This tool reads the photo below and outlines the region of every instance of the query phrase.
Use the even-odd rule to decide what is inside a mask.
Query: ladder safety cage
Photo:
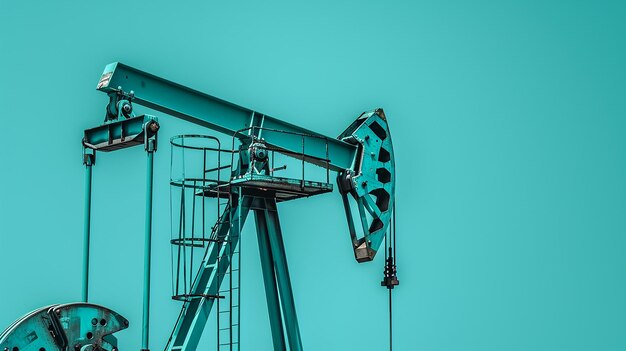
[[[231,149],[222,149],[219,139],[212,136],[192,134],[171,137],[170,194],[172,291],[172,299],[185,302],[179,319],[191,304],[203,300],[216,301],[217,306],[216,321],[217,350],[224,350],[224,346],[229,346],[231,350],[238,350],[239,330],[239,312],[235,309],[239,300],[239,277],[233,278],[233,272],[238,272],[240,263],[238,252],[238,235],[232,235],[230,230],[223,234],[222,228],[227,228],[232,221],[232,215],[230,210],[231,194],[223,192],[222,185],[227,184],[230,177],[230,165],[222,165],[223,153],[232,153]],[[215,198],[206,197],[210,190],[216,194]],[[201,273],[209,270],[208,279],[202,279],[208,275]],[[215,204],[208,204],[209,200],[215,200]],[[232,311],[227,314],[223,311]]]

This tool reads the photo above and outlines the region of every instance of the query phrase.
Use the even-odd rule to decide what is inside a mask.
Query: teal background
[[[390,121],[397,161],[398,257],[400,285],[395,294],[395,350],[626,350],[626,141],[626,1],[524,1],[288,2],[130,2],[0,1],[0,309],[1,329],[28,311],[46,304],[79,300],[80,296],[83,190],[80,138],[83,129],[102,123],[106,97],[94,89],[105,64],[117,60],[328,135],[337,135],[363,110],[384,106]],[[352,258],[339,196],[335,193],[279,206],[305,349],[309,350],[384,350],[387,342],[386,290],[379,286],[383,261],[360,265]],[[142,250],[145,154],[140,148],[99,156],[94,171],[91,301],[111,307],[131,320],[131,328],[119,334],[122,351],[140,348]],[[155,215],[151,349],[162,349],[178,313],[179,303],[170,300],[168,171],[170,146],[162,142],[155,161]],[[272,349],[253,226],[248,222],[243,239],[242,343],[247,351]],[[163,141],[181,132],[204,132],[199,128],[160,114]]]

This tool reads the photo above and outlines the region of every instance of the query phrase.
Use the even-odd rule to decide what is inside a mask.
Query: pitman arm
[[[84,144],[88,147],[105,151],[124,147],[124,138],[118,141],[114,140],[112,131],[125,129],[121,124],[130,122],[133,102],[204,127],[242,139],[249,138],[250,128],[259,128],[262,137],[268,146],[289,152],[302,152],[302,142],[300,137],[289,137],[289,132],[312,136],[307,138],[304,161],[327,167],[338,173],[339,189],[343,199],[355,256],[358,262],[372,261],[390,224],[394,201],[395,173],[393,148],[386,117],[382,109],[364,113],[360,116],[337,138],[331,138],[249,109],[234,104],[120,63],[107,64],[96,88],[110,97],[104,126],[85,131]],[[352,196],[356,202],[363,234],[358,236],[347,194]],[[104,141],[110,145],[102,147],[93,147]],[[142,118],[136,125],[147,125]]]

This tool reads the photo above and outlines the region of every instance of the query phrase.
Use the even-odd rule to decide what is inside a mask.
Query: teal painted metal
[[[268,146],[278,148],[290,153],[305,151],[304,161],[326,167],[325,160],[330,157],[329,167],[333,170],[339,172],[338,181],[345,205],[349,231],[356,260],[361,263],[372,260],[381,245],[384,233],[388,229],[394,201],[395,169],[393,150],[386,117],[382,108],[362,114],[337,139],[331,138],[234,104],[120,63],[107,64],[96,88],[108,94],[110,101],[107,107],[107,122],[119,123],[132,120],[132,102],[137,103],[202,126],[240,138],[244,142],[254,135],[263,139]],[[356,201],[363,234],[358,235],[350,212],[347,194],[351,194]],[[90,132],[92,139],[110,140],[112,133],[101,128]],[[303,148],[300,133],[310,136]],[[130,112],[124,113],[124,106],[129,106]]]
[[[281,310],[289,344],[289,349],[293,351],[302,351],[302,342],[297,317],[285,250],[276,205],[275,199],[266,198],[261,200],[263,205],[260,209],[255,210],[257,220],[263,218],[262,223],[257,223],[257,228],[261,228],[261,235],[269,240],[270,252],[265,251],[265,254],[271,257],[273,263],[272,272],[264,272],[264,275],[275,274],[280,300]],[[275,350],[285,349],[283,345],[274,343]],[[272,330],[282,327],[282,323],[278,325],[272,325]],[[279,322],[275,319],[270,322],[277,323]],[[275,300],[270,303],[275,304]]]
[[[144,115],[136,117],[132,114],[132,108],[128,100],[119,100],[119,119],[107,119],[105,125],[85,130],[83,139],[84,153],[84,162],[86,166],[84,243],[83,254],[83,278],[82,297],[85,302],[88,298],[89,256],[92,167],[95,162],[96,151],[111,151],[143,144],[147,155],[145,222],[144,227],[144,271],[143,294],[142,337],[142,349],[148,350],[149,346],[150,291],[151,265],[152,210],[153,178],[153,161],[157,143],[157,134],[159,127],[158,121],[155,117]]]
[[[291,152],[300,152],[303,147],[299,137],[293,135],[303,133],[312,136],[307,142],[305,161],[324,166],[322,161],[330,154],[330,167],[340,173],[338,179],[343,195],[350,193],[357,202],[363,234],[360,238],[356,232],[348,206],[346,210],[355,257],[360,262],[372,260],[381,244],[389,224],[394,196],[395,169],[392,145],[386,118],[382,109],[363,114],[336,140],[222,100],[120,63],[113,63],[106,66],[96,88],[110,95],[110,102],[107,108],[107,121],[129,116],[132,111],[131,102],[135,102],[185,120],[243,139],[249,139],[252,126],[264,129],[255,131],[269,146]],[[110,140],[113,132],[101,129],[91,132],[92,139]],[[124,115],[124,107],[129,107],[129,112]],[[347,207],[349,201],[343,201]]]
[[[361,115],[350,127],[340,135],[340,139],[360,145],[359,150],[360,154],[354,168],[338,173],[338,183],[343,199],[355,256],[358,262],[371,261],[382,243],[391,221],[395,196],[395,160],[391,138],[385,114],[381,108]],[[357,204],[363,234],[358,237],[347,195],[352,195]]]
[[[382,109],[361,114],[336,140],[222,100],[119,63],[106,66],[97,87],[109,96],[105,125],[85,131],[84,145],[95,150],[109,151],[144,143],[158,130],[158,124],[148,116],[133,117],[133,102],[238,138],[243,144],[236,167],[228,184],[230,201],[213,230],[216,241],[210,245],[166,348],[167,351],[195,350],[217,295],[211,295],[210,291],[218,291],[232,258],[220,241],[225,240],[236,246],[239,240],[240,230],[251,208],[254,208],[273,340],[275,349],[303,350],[283,241],[276,209],[277,194],[296,190],[307,196],[332,191],[330,184],[274,177],[270,172],[266,156],[262,160],[254,158],[258,151],[271,148],[301,160],[329,168],[339,173],[337,179],[344,204],[355,257],[359,263],[372,260],[381,244],[390,222],[393,209],[395,185],[395,164],[392,144],[386,117]],[[144,290],[144,325],[143,346],[148,347],[149,287],[149,251],[147,254],[146,275],[148,288]],[[363,234],[358,235],[350,207],[349,194],[356,202]],[[217,265],[218,259],[225,261],[226,265]],[[151,246],[147,235],[146,247]]]
[[[52,305],[35,310],[16,321],[0,334],[0,350],[27,351],[66,351],[70,349],[79,350],[97,350],[112,351],[117,350],[117,340],[113,334],[128,327],[129,323],[125,318],[113,311],[101,306],[85,303],[71,303],[73,304]]]
[[[325,157],[326,147],[322,140],[326,138],[329,142],[329,152],[332,156],[330,167],[337,171],[351,167],[357,150],[355,146],[331,137],[327,137],[309,130],[254,111],[189,88],[120,63],[112,63],[106,66],[96,89],[111,95],[126,92],[130,101],[214,130],[230,135],[244,138],[248,135],[239,132],[252,126],[259,124],[268,129],[306,134],[314,137],[307,140],[306,153],[315,157],[307,160],[312,163],[318,163],[318,159]],[[261,136],[271,145],[289,151],[299,152],[301,148],[300,139],[283,133],[268,131]],[[117,106],[119,101],[115,100],[113,105]]]
[[[83,253],[82,290],[81,296],[82,302],[88,302],[88,297],[89,272],[90,248],[90,234],[91,212],[91,201],[92,171],[92,167],[95,163],[95,152],[85,149],[83,162],[85,166],[85,181],[84,208]]]
[[[255,212],[255,218],[259,250],[266,296],[267,305],[274,348],[276,350],[286,350],[285,337],[284,337],[282,317],[280,306],[279,296],[274,268],[274,259],[272,254],[266,220],[265,211],[258,208]]]
[[[231,178],[230,185],[245,188],[244,193],[254,193],[254,189],[263,188],[263,192],[274,191],[277,202],[287,201],[292,199],[311,196],[331,192],[333,188],[332,184],[322,182],[288,178],[259,174],[248,172],[247,174]]]
[[[218,291],[229,265],[231,259],[230,250],[226,250],[226,245],[219,245],[217,241],[229,241],[230,245],[236,246],[239,242],[240,230],[253,204],[253,197],[244,196],[240,198],[234,196],[232,202],[227,205],[210,236],[216,240],[211,243],[200,269],[194,281],[189,299],[185,301],[178,319],[166,347],[166,351],[195,350],[199,342],[203,330],[206,324],[216,297],[210,292]],[[226,263],[220,265],[216,264],[218,257]]]
[[[97,127],[88,129],[84,131],[83,144],[86,148],[106,152],[144,144],[146,139],[155,135],[158,130],[158,123],[155,117],[147,115],[140,115],[142,116],[133,117],[126,119],[121,119],[104,124]],[[147,126],[151,128],[144,128]]]
[[[152,137],[146,140],[147,163],[146,180],[146,195],[144,235],[144,274],[143,297],[142,341],[142,350],[149,350],[149,327],[150,305],[150,288],[151,266],[151,251],[152,229],[152,211],[153,189],[153,165],[154,153],[156,150],[156,138]]]
[[[240,201],[242,205],[227,206],[218,222],[214,237],[218,240],[226,240],[235,245],[239,242],[239,231],[246,219],[250,210],[254,208],[261,260],[273,341],[275,350],[287,350],[283,328],[284,323],[290,350],[298,351],[303,350],[284,247],[275,200],[261,197],[243,196]],[[219,297],[210,294],[211,291],[217,291],[222,282],[223,277],[230,263],[230,252],[221,248],[215,241],[208,250],[201,268],[196,277],[189,300],[185,302],[171,336],[166,347],[166,351],[195,350],[199,342],[203,330],[208,320],[215,299]],[[227,264],[217,265],[218,258],[226,260]]]

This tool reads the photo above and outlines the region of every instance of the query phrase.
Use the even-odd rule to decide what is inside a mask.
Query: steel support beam
[[[275,350],[287,350],[287,344],[290,351],[302,351],[302,345],[283,241],[275,199],[258,197],[243,196],[238,204],[226,208],[221,216],[217,232],[217,238],[224,238],[237,245],[242,227],[250,210],[254,210],[268,309],[271,324],[272,338]],[[165,351],[196,350],[201,336],[210,314],[215,299],[202,297],[189,300],[185,303]],[[218,290],[225,272],[230,264],[230,256],[222,256],[228,261],[218,267],[214,264],[220,252],[218,243],[214,243],[206,254],[203,264],[194,281],[191,295],[207,295]],[[285,330],[287,335],[285,340]]]
[[[305,153],[312,157],[304,159],[309,162],[325,166],[325,162],[319,161],[326,158],[326,139],[328,143],[328,154],[331,160],[329,167],[336,171],[340,171],[351,168],[357,152],[357,146],[297,126],[234,104],[120,63],[112,63],[106,66],[98,84],[97,89],[109,94],[119,91],[120,86],[125,93],[133,92],[132,102],[211,129],[241,138],[245,138],[250,133],[240,133],[241,130],[256,125],[265,128],[260,135],[271,146],[293,152],[302,152],[302,143],[301,136],[275,132],[271,130],[276,130],[309,135],[305,142]],[[260,119],[259,123],[255,123],[254,119]]]
[[[275,199],[266,198],[264,202],[265,206],[264,214],[269,238],[270,247],[273,259],[274,267],[286,332],[290,351],[302,351],[302,344],[297,317],[285,250]]]
[[[264,209],[255,209],[255,217],[259,250],[266,296],[267,305],[274,348],[274,350],[286,350],[279,296],[274,266],[274,260],[271,249],[268,228]]]

